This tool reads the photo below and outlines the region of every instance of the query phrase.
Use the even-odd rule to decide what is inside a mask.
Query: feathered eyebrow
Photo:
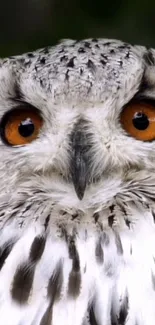
[[[148,96],[145,96],[144,93],[145,90],[148,90],[152,88],[152,85],[149,85],[149,84],[145,77],[145,71],[144,74],[142,78],[141,83],[140,83],[138,92],[136,93],[134,97],[135,99],[148,98]]]
[[[125,105],[127,105],[131,103],[136,103],[134,104],[139,103],[147,103],[151,105],[152,105],[152,108],[153,106],[155,110],[155,98],[153,98],[149,97],[146,93],[146,95],[142,93],[139,93],[139,92]]]
[[[23,103],[24,99],[24,96],[21,90],[20,86],[18,82],[15,82],[14,87],[14,94],[15,94],[13,98],[13,100],[18,101],[22,101]]]
[[[147,94],[146,96],[144,93],[146,90],[150,90],[154,89],[154,87],[149,81],[146,77],[145,74],[147,67],[151,66],[155,66],[155,58],[152,52],[151,53],[151,49],[148,49],[148,51],[144,53],[143,57],[145,65],[143,76],[140,83],[139,88],[133,99],[140,100],[150,100],[154,101],[154,98],[150,98],[152,97]]]
[[[136,94],[134,95],[133,100],[142,100],[146,101],[146,100],[150,101],[154,101],[155,103],[155,98],[151,97],[151,95],[145,94],[146,89],[147,90],[151,90],[155,88],[154,87],[151,83],[150,85],[149,82],[145,76],[145,70],[141,81],[141,82],[139,86],[139,88]]]

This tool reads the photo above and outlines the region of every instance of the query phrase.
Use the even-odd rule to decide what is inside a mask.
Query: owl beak
[[[72,161],[72,174],[71,172],[73,184],[75,189],[75,191],[79,199],[80,200],[84,199],[83,198],[86,187],[86,182],[87,184],[86,177],[86,164],[80,151],[81,150],[76,150],[74,156],[73,160]]]
[[[88,167],[88,157],[87,153],[88,151],[87,147],[88,145],[88,141],[86,136],[83,131],[79,131],[79,123],[72,134],[71,141],[71,158],[70,169],[72,180],[75,190],[76,193],[80,201],[81,200],[83,199],[87,183]]]

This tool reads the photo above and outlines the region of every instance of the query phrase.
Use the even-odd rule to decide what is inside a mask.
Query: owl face
[[[76,206],[83,209],[101,203],[105,205],[112,200],[114,196],[129,195],[131,191],[148,191],[147,182],[148,176],[153,181],[154,175],[155,153],[155,134],[153,122],[155,118],[154,85],[154,51],[149,51],[142,47],[134,47],[115,40],[100,40],[93,39],[79,42],[67,40],[52,48],[48,48],[24,55],[2,60],[0,70],[0,118],[1,134],[0,143],[1,157],[0,162],[1,184],[1,194],[18,192],[37,197],[38,191],[51,200],[62,202],[69,206]]]

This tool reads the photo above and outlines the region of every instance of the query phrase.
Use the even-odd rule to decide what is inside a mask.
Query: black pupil
[[[18,129],[19,132],[22,137],[28,137],[32,135],[34,131],[35,128],[34,125],[33,121],[29,118],[26,119],[19,124]]]
[[[132,120],[134,127],[139,130],[144,130],[148,128],[149,124],[149,120],[147,116],[147,115],[142,112],[136,112],[134,115],[133,119]]]

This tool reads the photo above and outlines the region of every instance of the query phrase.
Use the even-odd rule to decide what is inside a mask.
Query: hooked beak
[[[89,157],[88,153],[89,149],[88,140],[86,134],[78,129],[78,124],[75,128],[74,132],[72,134],[71,144],[71,148],[72,152],[70,169],[71,171],[71,175],[74,187],[79,200],[82,200],[85,192],[86,186],[88,182],[88,177],[89,161]]]

